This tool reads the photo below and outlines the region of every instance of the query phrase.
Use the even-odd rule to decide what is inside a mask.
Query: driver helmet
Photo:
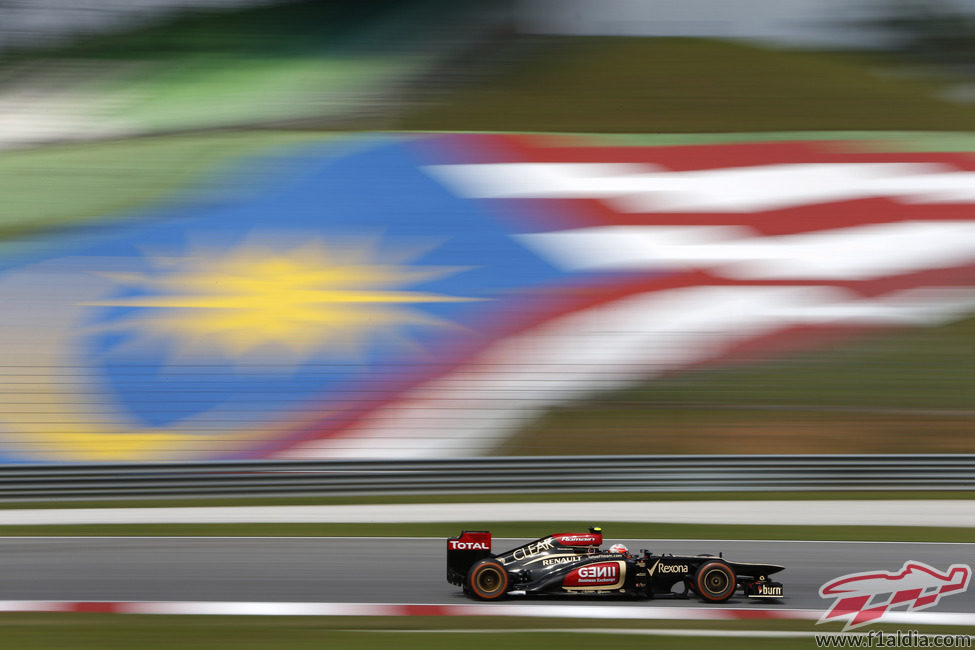
[[[621,544],[615,544],[610,547],[609,551],[612,553],[619,553],[626,554],[628,553],[628,549],[625,545]]]

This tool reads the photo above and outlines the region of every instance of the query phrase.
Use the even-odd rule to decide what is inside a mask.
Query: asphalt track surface
[[[445,582],[445,540],[430,538],[290,538],[108,537],[0,538],[0,600],[157,600],[446,604],[469,602],[459,589]],[[925,562],[942,571],[954,563],[975,564],[975,544],[840,542],[611,540],[606,545],[621,541],[633,551],[646,547],[655,552],[696,554],[722,551],[730,560],[774,562],[788,567],[778,575],[787,595],[779,604],[734,597],[723,606],[765,608],[822,609],[829,603],[818,596],[819,585],[842,574],[871,570],[897,571],[907,559]],[[935,609],[939,612],[975,613],[975,587],[965,593],[945,598]],[[703,606],[699,600],[653,599],[646,606]],[[560,598],[556,602],[620,603],[610,599]],[[495,552],[521,542],[495,538]],[[553,598],[524,600],[526,605],[553,603]]]

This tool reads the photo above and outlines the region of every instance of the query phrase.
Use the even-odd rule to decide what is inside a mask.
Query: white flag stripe
[[[688,269],[704,265],[708,257],[695,257],[695,251],[705,251],[714,246],[721,250],[730,241],[749,241],[757,235],[753,229],[743,226],[603,226],[532,234],[514,235],[514,238],[557,267],[566,271],[618,271]]]
[[[342,438],[316,440],[279,454],[284,458],[446,457],[489,452],[517,428],[552,406],[602,390],[609,390],[719,355],[731,345],[794,325],[932,325],[946,322],[975,310],[975,289],[951,287],[915,289],[869,299],[836,287],[730,287],[698,286],[639,295],[557,319],[520,335],[497,342],[462,369],[417,388],[396,403],[378,410]]]
[[[652,166],[626,163],[487,163],[426,166],[425,170],[460,196],[476,198],[591,198],[608,200],[619,212],[745,212],[771,210],[810,204],[878,197],[891,197],[914,203],[922,202],[975,201],[975,172],[959,171],[940,163],[807,163],[767,165],[678,172],[660,171]]]
[[[475,198],[608,198],[637,192],[647,187],[651,173],[657,170],[653,165],[620,163],[491,163],[487,164],[466,164],[432,165],[424,167],[425,171],[460,195]]]
[[[517,239],[561,269],[573,271],[612,271],[713,269],[729,278],[753,280],[860,280],[975,263],[975,221],[903,221],[778,236],[747,236],[749,229],[741,227],[610,226],[521,235]]]

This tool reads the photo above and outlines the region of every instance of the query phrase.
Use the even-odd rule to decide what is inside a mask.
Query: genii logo
[[[573,570],[566,575],[563,581],[563,586],[570,589],[589,588],[615,588],[622,584],[625,571],[624,562],[619,561],[603,562],[590,564]]]
[[[944,596],[962,593],[967,590],[971,577],[972,570],[969,565],[953,564],[944,573],[922,562],[908,561],[897,572],[871,571],[844,575],[825,583],[819,590],[820,598],[835,599],[831,607],[823,614],[818,623],[847,619],[844,630],[882,621],[885,615],[894,608],[912,611],[933,607]]]
[[[580,577],[586,579],[605,579],[615,581],[618,577],[618,569],[615,565],[609,564],[593,565],[580,568],[579,573]]]

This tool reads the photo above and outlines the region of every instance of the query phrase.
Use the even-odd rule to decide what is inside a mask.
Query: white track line
[[[823,612],[817,610],[783,609],[682,607],[650,607],[634,605],[524,605],[500,603],[437,604],[373,603],[170,601],[0,601],[0,612],[56,612],[179,615],[340,616],[434,616],[441,617],[464,616],[597,619],[716,621],[751,620],[818,620]],[[954,625],[975,627],[975,613],[901,612],[889,614],[885,621],[913,625]]]
[[[552,521],[607,523],[618,522],[751,525],[889,526],[975,527],[975,499],[938,500],[920,499],[916,500],[804,500],[800,509],[792,501],[578,502],[516,503],[402,504],[218,507],[33,509],[0,511],[0,525],[117,524],[323,523],[457,523],[464,526],[485,526],[490,522],[537,522],[542,518]]]
[[[710,630],[675,628],[644,629],[596,628],[516,628],[514,629],[451,629],[369,630],[354,629],[345,631],[350,632],[399,634],[404,633],[431,634],[506,634],[541,633],[631,635],[658,636],[703,637],[725,638],[730,637],[757,638],[813,638],[821,636],[839,636],[870,637],[869,633],[863,632],[845,633],[841,632],[815,631],[730,630],[726,629],[714,629]],[[915,638],[945,637],[945,634],[922,634],[911,635]],[[950,635],[956,637],[975,638],[968,635]]]
[[[40,539],[44,540],[61,539],[67,540],[84,539],[104,540],[109,539],[132,540],[366,540],[389,541],[393,540],[444,541],[441,536],[262,536],[240,535],[227,536],[209,535],[187,535],[171,536],[149,535],[0,535],[0,540],[25,540]],[[792,543],[815,544],[892,544],[918,546],[923,545],[973,546],[975,542],[901,541],[840,540],[754,539],[708,538],[618,538],[606,534],[607,539],[620,542],[647,543],[661,542],[666,543],[676,542],[735,543]],[[528,538],[511,538],[493,537],[494,542],[520,541]]]

